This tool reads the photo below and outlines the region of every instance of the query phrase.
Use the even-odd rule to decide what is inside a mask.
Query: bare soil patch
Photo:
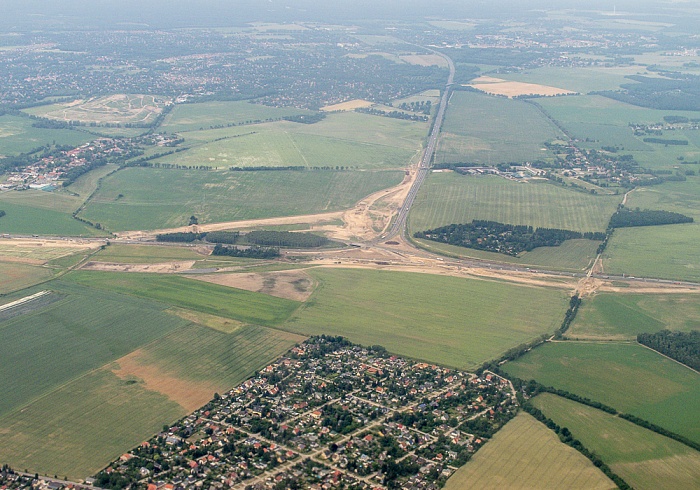
[[[34,265],[43,265],[47,262],[46,260],[34,259],[25,257],[5,256],[0,256],[0,262],[5,262],[21,264]]]
[[[147,355],[139,349],[117,360],[112,372],[122,379],[128,380],[136,378],[141,381],[146,389],[160,393],[182,406],[187,412],[191,412],[207,403],[218,389],[212,384],[200,381],[196,382],[182,379],[170,373],[166,372],[156,365],[148,363]]]
[[[169,99],[147,95],[138,95],[116,94],[104,97],[97,97],[86,100],[80,99],[68,104],[61,104],[61,107],[42,115],[48,118],[66,121],[75,120],[99,124],[108,123],[148,123],[154,120],[162,111]]]
[[[576,94],[576,92],[561,88],[537,84],[501,80],[496,78],[488,77],[481,77],[474,80],[468,86],[492,95],[503,95],[509,97],[514,97],[524,95],[557,96],[555,95],[571,95]]]
[[[372,102],[360,99],[356,99],[348,101],[342,103],[331,105],[323,107],[319,110],[326,112],[341,111],[352,111],[358,108],[370,107],[374,104]]]
[[[145,231],[133,231],[117,233],[119,239],[133,240],[136,239],[155,239],[155,235],[159,234],[181,232],[206,232],[232,230],[237,230],[249,228],[296,224],[313,224],[336,220],[342,217],[343,212],[337,212],[323,213],[308,215],[283,217],[254,220],[246,220],[227,222],[205,224],[166,229]]]
[[[175,273],[191,269],[196,261],[176,261],[152,264],[126,264],[106,262],[100,262],[90,261],[81,267],[81,269],[98,271],[121,272],[139,272],[162,273]]]
[[[307,300],[313,292],[315,284],[311,277],[303,271],[295,270],[282,271],[259,273],[243,273],[198,275],[193,278],[220,285],[266,294],[273,296],[302,302]]]
[[[230,334],[241,328],[244,324],[241,322],[231,319],[200,312],[178,308],[169,308],[168,312],[176,315],[184,319],[203,326],[214,329],[223,333]]]

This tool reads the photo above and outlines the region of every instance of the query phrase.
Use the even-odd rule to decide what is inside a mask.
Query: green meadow
[[[57,129],[48,129],[36,128],[32,126],[33,120],[28,118],[8,115],[2,115],[0,119],[0,155],[15,155],[28,152],[42,146],[54,144],[77,146],[95,139],[94,135],[79,130]]]
[[[634,340],[639,333],[650,333],[665,329],[680,331],[688,331],[700,329],[700,302],[697,295],[667,294],[624,294],[600,293],[584,300],[578,312],[576,319],[567,333],[568,338]]]
[[[216,101],[198,103],[178,104],[165,118],[159,129],[168,132],[175,133],[210,129],[217,126],[231,124],[240,125],[263,121],[279,119],[286,116],[305,114],[312,114],[312,112],[293,108],[279,108],[267,106],[246,101]]]
[[[561,138],[562,134],[537,108],[523,101],[485,95],[477,93],[456,91],[451,97],[435,158],[436,163],[447,163],[466,162],[493,165],[503,162],[523,162],[552,157],[542,146],[545,142]]]
[[[426,250],[449,256],[461,258],[473,258],[491,261],[508,263],[533,268],[542,268],[580,272],[589,266],[596,257],[596,250],[601,242],[583,239],[577,240],[569,240],[557,247],[539,247],[529,252],[525,252],[516,257],[498,253],[479,250],[421,239],[414,238],[413,241]]]
[[[348,208],[367,195],[400,183],[404,172],[392,171],[366,172],[332,171],[295,171],[241,172],[181,170],[141,168],[128,168],[111,175],[104,180],[101,188],[79,215],[112,231],[169,228],[187,225],[191,215],[197,216],[200,224],[337,211]]]
[[[696,222],[686,224],[616,229],[603,256],[605,272],[612,274],[626,274],[632,276],[652,277],[676,280],[700,281],[700,249],[696,246],[700,238],[700,179],[690,176],[686,182],[669,182],[657,186],[636,189],[629,194],[627,206],[631,208],[658,209],[680,213],[694,218]]]
[[[179,405],[162,394],[145,389],[141,383],[121,379],[107,369],[97,369],[72,380],[53,391],[31,401],[22,408],[0,417],[0,432],[3,440],[0,455],[3,461],[15,468],[77,480],[93,475],[111,461],[157,432],[166,424],[185,416],[187,412]]]
[[[697,488],[700,484],[700,454],[687,446],[622,419],[599,410],[548,393],[544,393],[537,396],[532,403],[557,424],[570,430],[574,438],[579,439],[586,448],[595,453],[632,487],[640,490],[666,488]]]
[[[543,384],[568,391],[608,405],[622,412],[630,413],[700,443],[700,428],[696,423],[700,397],[700,375],[690,369],[638,344],[617,343],[556,342],[545,345],[531,351],[515,361],[502,366],[507,373],[523,379],[534,379]]]
[[[508,80],[552,86],[578,92],[585,94],[592,91],[611,90],[618,89],[620,85],[631,82],[624,76],[637,74],[641,67],[608,67],[596,66],[594,67],[544,67],[526,70],[516,73],[506,73],[495,75],[499,78]]]
[[[11,191],[0,193],[0,208],[7,213],[0,220],[0,233],[75,236],[83,235],[90,236],[104,234],[99,231],[73,218],[71,214],[81,204],[79,199],[54,192],[28,190],[26,191]]]
[[[200,324],[198,311],[220,313],[244,322],[281,323],[299,303],[181,278],[121,274],[96,274],[81,272],[66,276],[68,280],[55,281],[8,296],[7,302],[45,289],[60,296],[51,304],[39,304],[20,315],[0,323],[0,357],[0,389],[5,394],[0,401],[0,459],[16,468],[81,479],[93,474],[124,452],[211,398],[214,393],[230,389],[281,354],[304,337],[263,327],[233,322],[234,328],[223,332]],[[180,309],[189,305],[196,310],[188,312]],[[180,310],[173,312],[170,304],[177,304]]]
[[[1,357],[4,361],[0,366],[0,385],[4,395],[0,401],[0,417],[10,412],[77,377],[116,359],[187,323],[163,312],[167,306],[97,289],[91,289],[57,281],[39,287],[65,295],[63,299],[35,312],[25,314],[0,323],[0,332],[4,341],[0,344]],[[29,290],[26,295],[36,291]]]
[[[427,123],[406,121],[351,112],[328,115],[324,120],[313,124],[303,124],[286,121],[188,132],[184,134],[188,150],[154,160],[153,162],[189,166],[205,166],[221,168],[267,166],[337,167],[371,169],[404,168],[417,156],[428,129]]]
[[[568,189],[544,182],[515,182],[496,176],[466,176],[453,172],[431,174],[419,192],[409,218],[409,228],[411,233],[455,223],[467,223],[475,219],[488,220],[511,224],[564,229],[582,232],[591,231],[604,231],[622,196],[593,195]]]
[[[2,277],[2,281],[0,281],[0,295],[5,294],[31,286],[40,282],[48,280],[53,277],[54,271],[50,269],[32,265],[0,262],[0,277]]]
[[[663,145],[644,142],[644,136],[635,136],[630,124],[650,124],[663,123],[665,116],[675,115],[690,118],[696,118],[697,114],[691,111],[677,111],[657,110],[635,106],[597,95],[585,95],[538,99],[536,103],[548,114],[566,128],[571,135],[579,140],[582,147],[599,149],[603,147],[617,146],[623,154],[631,153],[644,168],[659,169],[673,169],[680,157],[692,161],[700,157],[700,147],[694,143],[694,139],[689,138],[690,144],[685,146]],[[672,139],[684,139],[687,132],[692,137],[698,131],[665,131],[661,137]]]
[[[497,357],[510,348],[555,330],[559,325],[568,300],[566,294],[559,290],[517,286],[505,283],[413,273],[346,269],[311,269],[307,272],[319,283],[311,298],[281,327],[287,330],[306,335],[327,333],[346,336],[352,341],[367,345],[380,344],[393,353],[461,368],[474,368],[486,361]],[[532,304],[538,304],[538,309],[528,308]]]
[[[299,307],[300,303],[294,301],[190,279],[181,276],[132,273],[131,274],[87,271],[78,271],[66,276],[68,280],[89,288],[109,291],[157,301],[162,304],[176,306],[249,323],[266,326],[273,326],[281,324]]]
[[[522,490],[539,488],[596,489],[613,489],[617,486],[579,452],[561,442],[554,432],[525,412],[521,412],[507,424],[461,468],[448,480],[444,488],[448,490],[461,490],[465,488]]]

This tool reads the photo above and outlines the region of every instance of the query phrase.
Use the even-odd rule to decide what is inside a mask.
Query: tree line
[[[326,116],[326,114],[322,112],[311,114],[305,114],[285,116],[281,119],[288,121],[297,123],[308,124],[314,124],[323,120]]]
[[[680,362],[696,370],[700,370],[700,331],[682,332],[676,332],[665,329],[655,333],[641,333],[636,336],[638,342]]]
[[[474,220],[470,223],[462,224],[453,224],[422,232],[415,232],[414,237],[470,248],[500,253],[515,256],[522,252],[530,251],[539,247],[550,246],[558,246],[567,240],[576,239],[605,240],[605,233],[595,232],[582,233],[573,231],[551,228],[538,228],[533,230],[533,226],[505,224],[492,221]]]
[[[259,245],[263,245],[283,247],[302,248],[314,248],[323,246],[329,243],[328,239],[322,236],[316,235],[312,233],[297,233],[286,231],[267,231],[261,230],[259,231],[252,231],[246,234],[245,237],[247,242]]]
[[[197,241],[203,241],[220,244],[238,244],[236,243],[270,246],[296,248],[314,248],[323,246],[331,242],[327,238],[311,233],[296,233],[285,231],[272,231],[260,230],[248,232],[242,235],[239,231],[229,232],[225,231],[209,232],[177,232],[160,234],[156,235],[156,241],[163,242],[191,243]]]
[[[218,243],[213,250],[212,255],[217,256],[226,256],[246,258],[263,259],[275,258],[280,256],[279,248],[267,247],[259,247],[257,246],[248,248],[228,247]]]
[[[612,215],[609,225],[610,228],[662,225],[686,223],[692,223],[694,219],[679,213],[660,210],[641,210],[637,208],[633,210],[621,207]]]
[[[669,139],[649,137],[645,137],[647,138],[643,138],[643,141],[647,143],[662,144],[666,145],[683,146],[690,144],[687,140]]]

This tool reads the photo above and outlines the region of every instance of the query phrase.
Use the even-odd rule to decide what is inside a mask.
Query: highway
[[[437,145],[449,100],[451,93],[451,89],[454,82],[455,68],[453,61],[447,56],[437,51],[431,50],[434,53],[442,57],[448,62],[450,73],[444,90],[440,102],[431,133],[428,139],[427,145],[417,170],[417,174],[414,182],[402,206],[399,210],[392,226],[387,234],[380,239],[387,240],[405,232],[407,217],[411,207],[418,192],[430,169],[431,164]]]

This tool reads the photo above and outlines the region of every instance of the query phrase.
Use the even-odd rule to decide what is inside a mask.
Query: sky
[[[477,18],[511,16],[520,16],[530,10],[572,8],[580,10],[613,10],[614,6],[619,11],[649,11],[662,6],[692,4],[675,0],[1,0],[0,28],[7,30],[25,30],[39,27],[70,28],[90,28],[121,25],[146,25],[153,28],[212,26],[234,26],[256,21],[309,21],[334,22],[377,19],[419,19],[429,17],[462,18]]]

